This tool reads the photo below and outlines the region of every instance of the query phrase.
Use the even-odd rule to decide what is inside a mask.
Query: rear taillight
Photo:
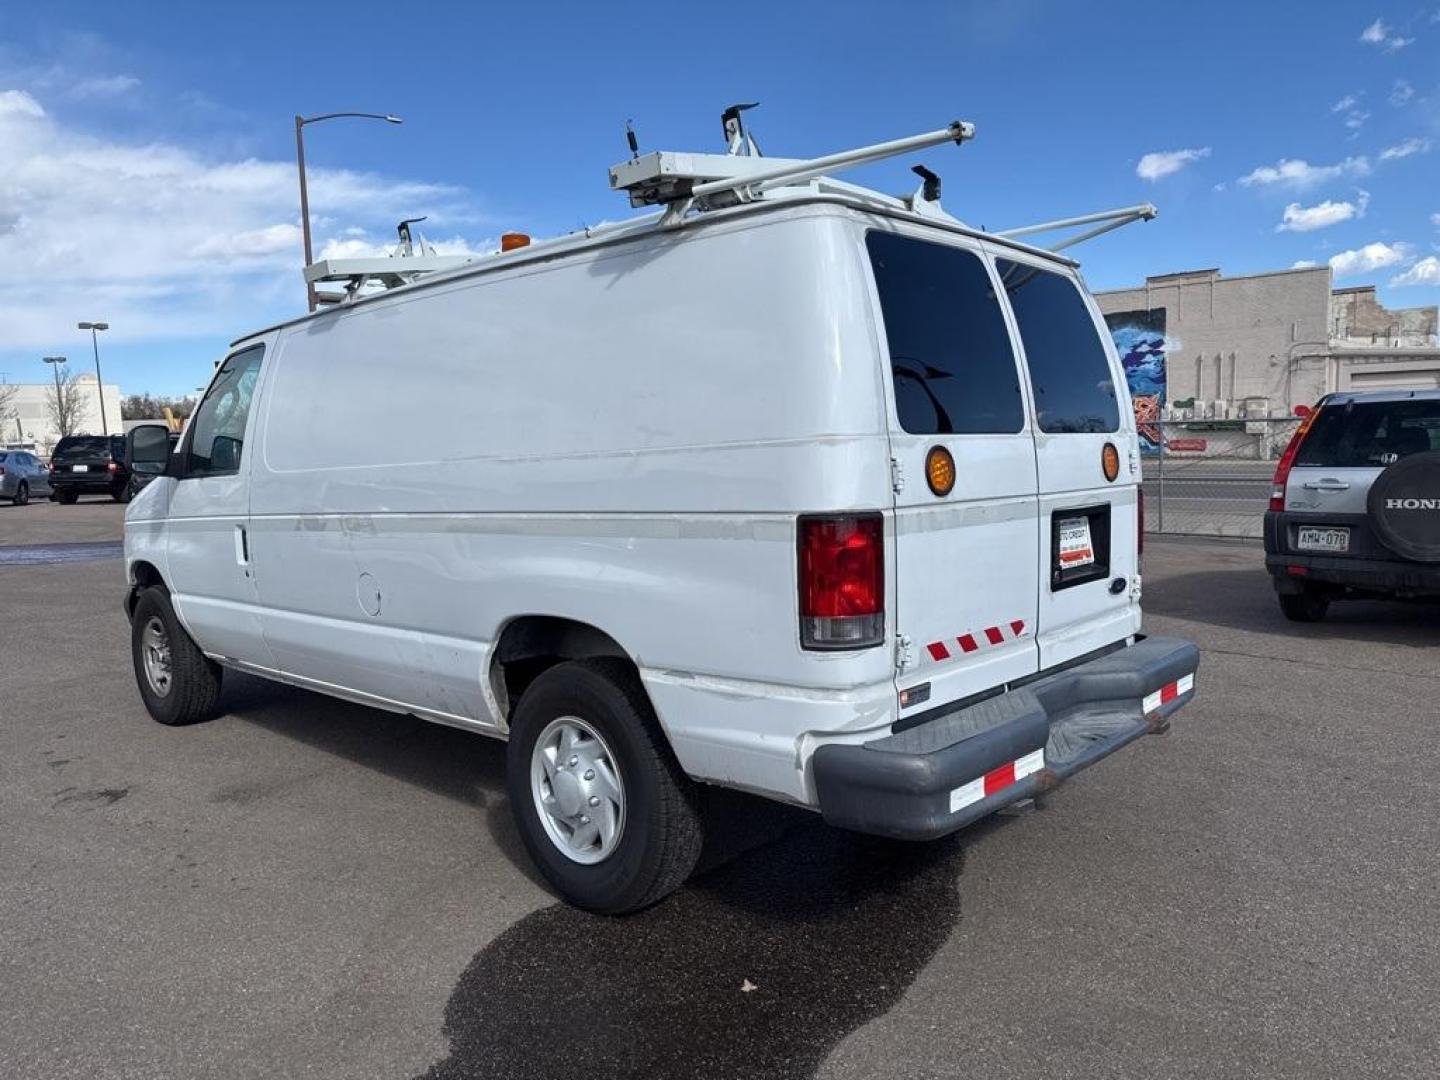
[[[1278,462],[1272,484],[1272,491],[1269,501],[1268,508],[1273,511],[1283,511],[1285,507],[1285,499],[1287,483],[1301,444],[1323,407],[1323,401],[1306,415],[1295,432]]]
[[[856,649],[876,646],[884,641],[884,555],[883,520],[880,514],[803,517],[799,519],[798,554],[800,631],[802,648],[817,650]]]
[[[111,461],[107,467],[107,471],[113,474],[118,472],[120,467],[118,463]]]

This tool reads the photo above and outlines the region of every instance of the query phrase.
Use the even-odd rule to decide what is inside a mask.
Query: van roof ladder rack
[[[676,225],[690,209],[713,209],[751,201],[770,189],[801,184],[829,172],[859,166],[950,142],[959,145],[975,136],[974,124],[957,120],[937,130],[808,159],[768,158],[752,153],[701,154],[660,151],[634,157],[610,168],[611,189],[627,191],[632,206],[664,205],[667,209],[661,220],[661,226]]]
[[[1154,204],[1144,203],[1134,206],[1034,224],[996,232],[995,236],[1011,239],[1034,234],[1062,230],[1100,222],[1096,228],[1068,237],[1056,244],[1048,245],[1048,249],[1055,253],[1136,221],[1150,221],[1159,214]]]

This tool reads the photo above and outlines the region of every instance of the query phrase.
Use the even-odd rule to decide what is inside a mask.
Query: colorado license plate
[[[1300,550],[1345,553],[1349,550],[1350,529],[1338,527],[1302,527],[1298,529],[1297,546]]]
[[[81,465],[76,465],[72,466],[72,472],[89,472],[89,465]]]
[[[1095,560],[1088,518],[1065,519],[1058,523],[1059,539],[1058,559],[1061,569],[1079,567],[1093,564]]]

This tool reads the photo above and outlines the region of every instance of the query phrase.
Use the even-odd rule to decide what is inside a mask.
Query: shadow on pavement
[[[888,842],[833,830],[808,814],[775,823],[782,835],[710,871],[658,906],[625,918],[599,917],[559,904],[527,916],[480,952],[460,978],[446,1009],[445,1030],[452,1050],[424,1075],[431,1080],[531,1076],[556,1080],[618,1078],[810,1077],[841,1038],[893,1006],[947,937],[959,915],[957,882],[963,850],[955,838],[924,845]]]
[[[1175,574],[1146,585],[1143,603],[1146,615],[1186,619],[1215,626],[1295,639],[1328,640],[1362,639],[1368,643],[1434,647],[1440,627],[1440,604],[1418,602],[1347,600],[1333,602],[1323,623],[1306,624],[1291,622],[1281,613],[1271,579],[1263,569],[1241,567]]]

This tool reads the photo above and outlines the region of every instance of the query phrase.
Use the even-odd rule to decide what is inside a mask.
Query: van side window
[[[1039,429],[1051,433],[1107,433],[1119,430],[1120,413],[1108,358],[1092,317],[1075,283],[1065,276],[1001,258],[996,263],[1016,318],[1035,397]]]
[[[1015,433],[1024,427],[1024,412],[1017,368],[1001,308],[988,273],[980,258],[969,251],[882,232],[869,232],[866,241],[879,295],[891,363],[897,414],[901,429],[912,434]]]
[[[186,476],[224,475],[237,472],[240,464],[246,425],[264,351],[263,346],[256,346],[227,358],[222,364],[204,399],[194,415],[185,472]]]

